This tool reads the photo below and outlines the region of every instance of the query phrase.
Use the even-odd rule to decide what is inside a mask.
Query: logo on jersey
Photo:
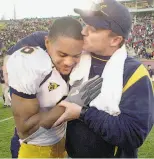
[[[34,48],[29,46],[24,47],[21,51],[21,52],[26,54],[30,54],[34,52]]]
[[[59,87],[59,85],[55,83],[51,83],[50,81],[48,88],[49,92],[53,90],[54,90]]]

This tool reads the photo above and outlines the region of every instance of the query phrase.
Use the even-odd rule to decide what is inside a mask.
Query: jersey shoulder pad
[[[46,51],[45,51],[39,47],[25,47],[18,50],[13,54],[12,54],[8,60],[7,65],[8,78],[9,86],[20,92],[30,95],[32,94],[36,94],[38,90],[40,84],[44,79],[52,70],[52,68],[53,66],[50,58]]]

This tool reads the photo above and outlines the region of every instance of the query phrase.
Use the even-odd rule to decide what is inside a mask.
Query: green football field
[[[9,158],[11,157],[10,152],[10,140],[13,134],[14,126],[14,122],[12,118],[11,108],[4,108],[2,107],[3,103],[2,99],[0,99],[0,158]],[[153,128],[146,140],[142,146],[139,150],[139,158],[154,158],[154,128]]]

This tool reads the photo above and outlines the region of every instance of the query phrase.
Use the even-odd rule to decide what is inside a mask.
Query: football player
[[[82,50],[83,38],[81,34],[82,26],[78,21],[69,17],[61,18],[55,21],[49,31],[49,33],[45,40],[46,52],[39,47],[25,46],[13,53],[8,60],[7,64],[8,80],[10,88],[12,100],[12,107],[15,123],[21,144],[18,156],[20,158],[44,158],[65,157],[65,140],[66,122],[55,127],[52,127],[56,120],[62,115],[65,109],[57,105],[62,100],[70,101],[82,106],[86,105],[100,93],[102,79],[97,76],[91,79],[87,82],[80,85],[81,81],[76,82],[71,89],[69,94],[69,87],[68,83],[69,75],[78,62],[79,63]]]

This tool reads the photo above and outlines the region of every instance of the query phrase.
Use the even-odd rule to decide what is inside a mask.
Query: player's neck
[[[61,73],[62,78],[67,82],[69,79],[69,75],[62,75]]]

